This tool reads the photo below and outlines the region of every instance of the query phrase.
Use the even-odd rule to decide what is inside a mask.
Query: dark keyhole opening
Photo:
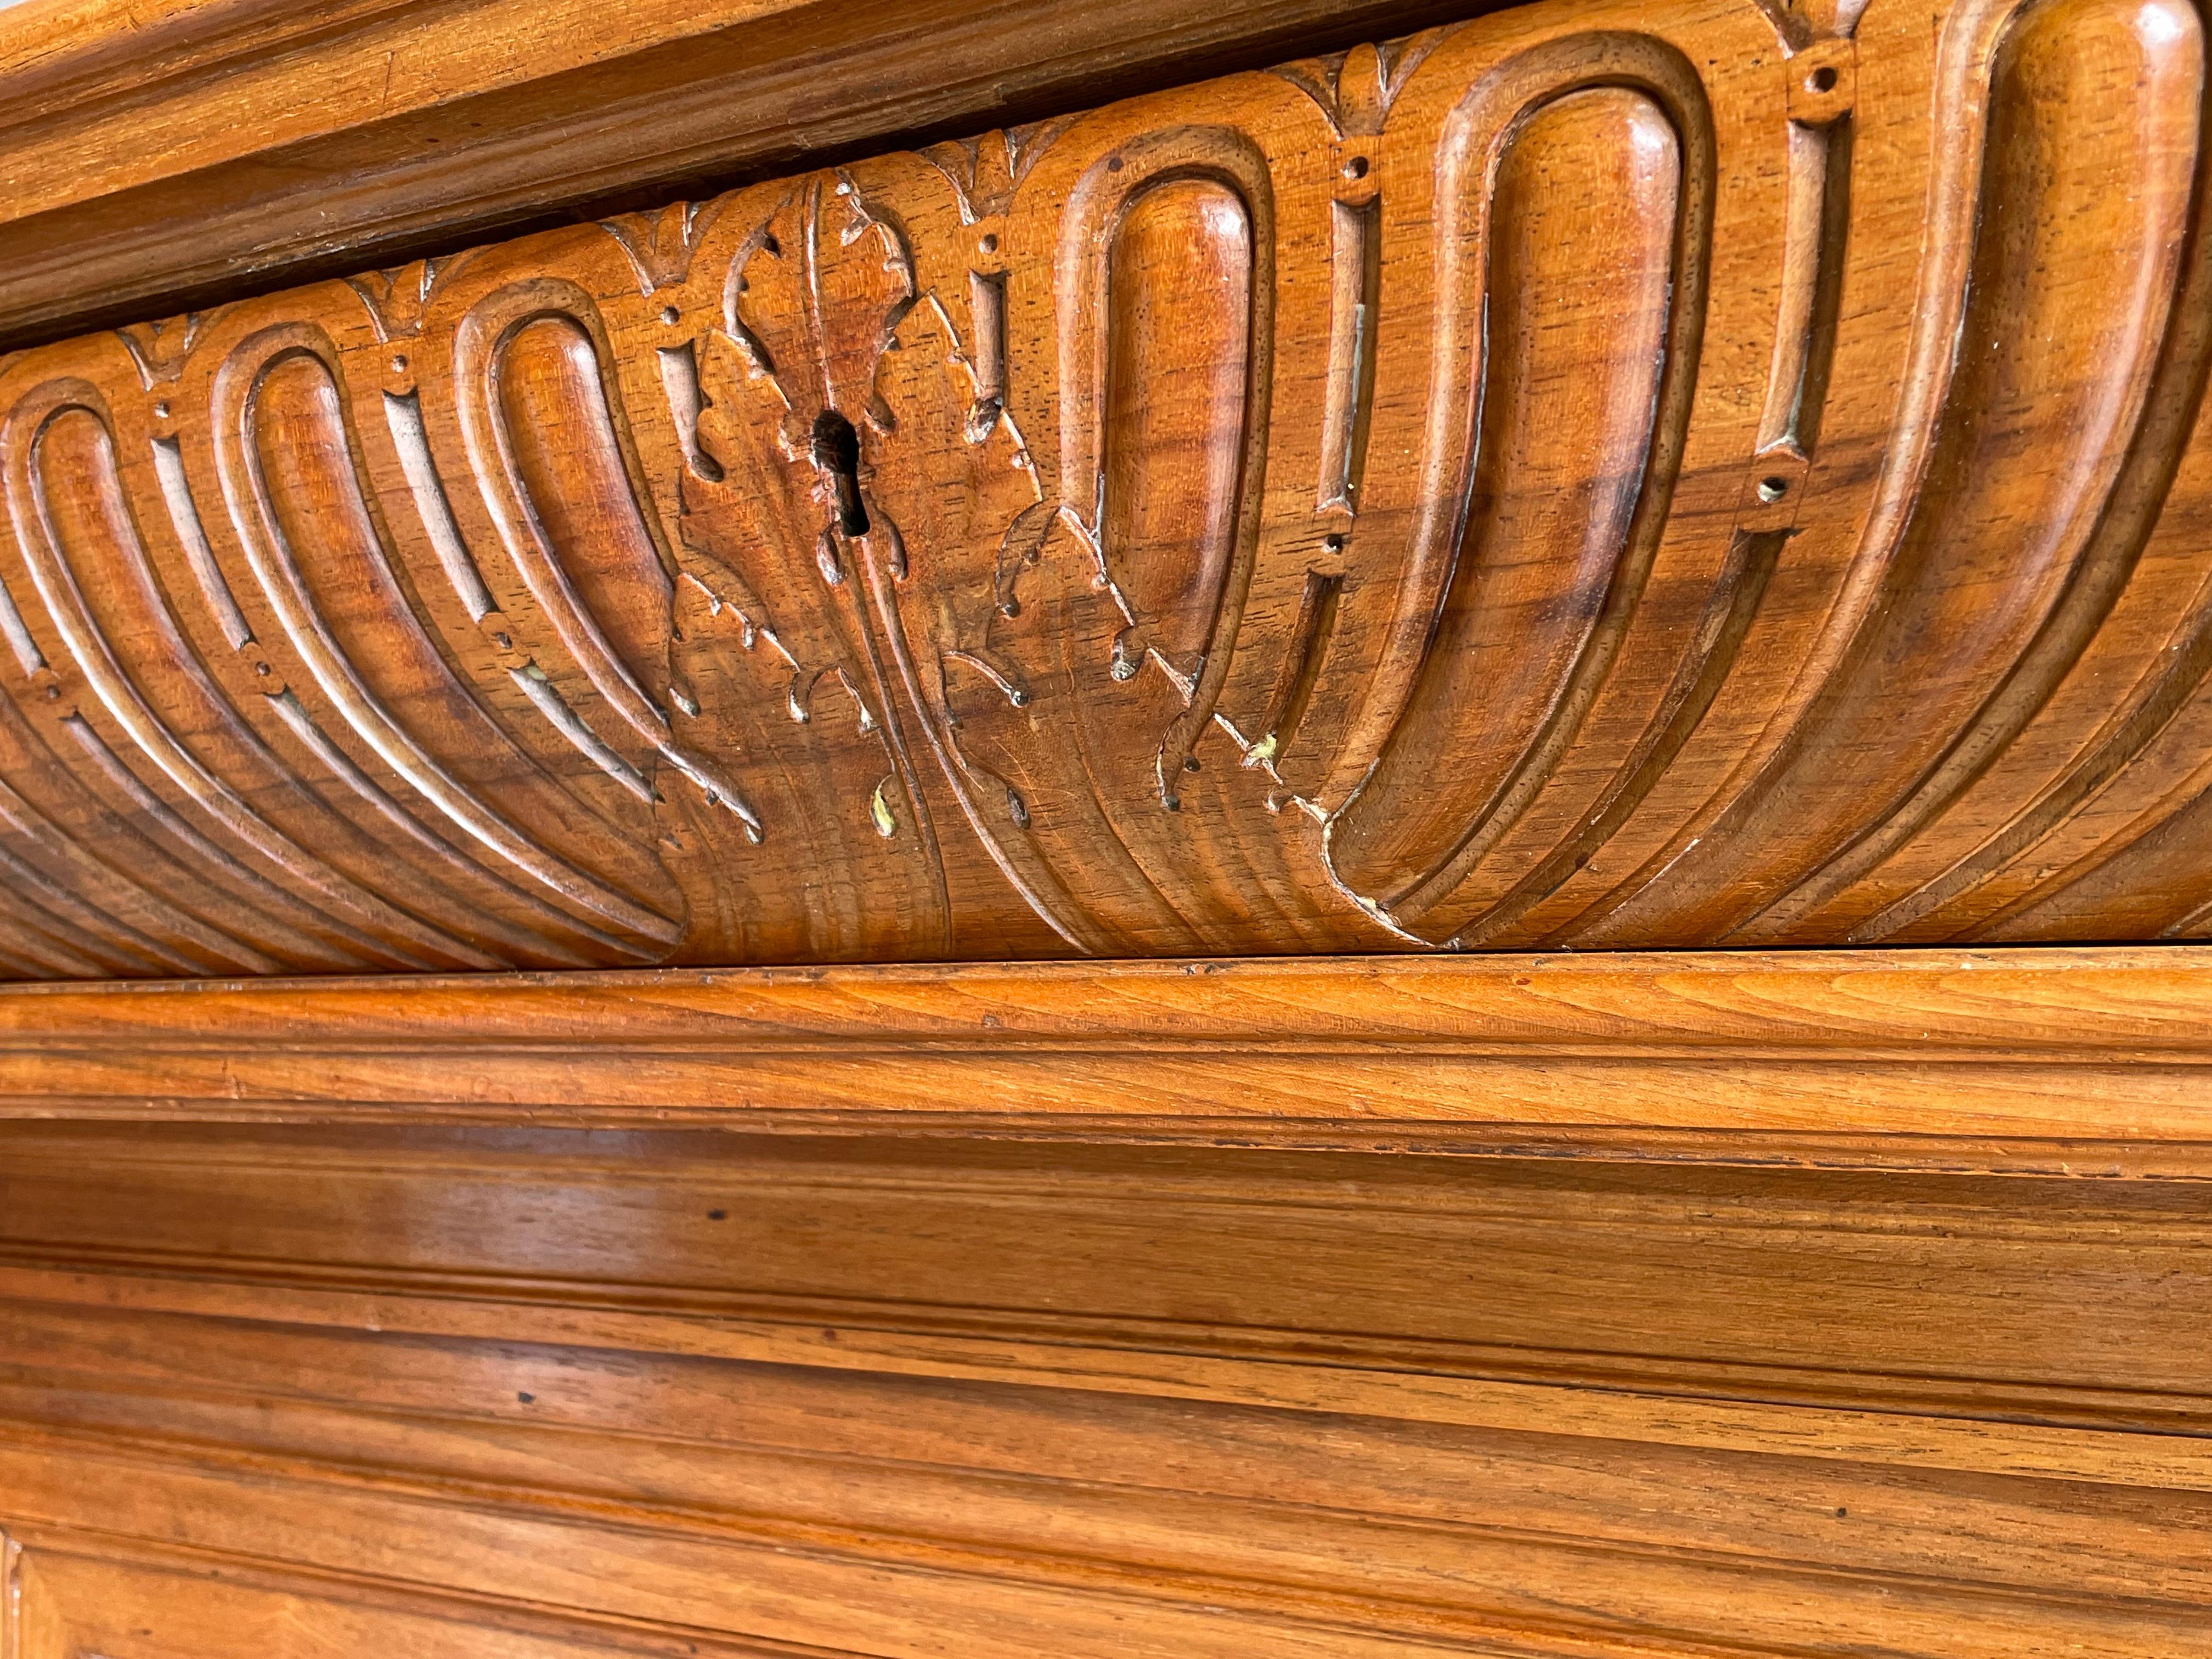
[[[860,440],[849,419],[835,410],[824,410],[817,416],[811,433],[811,453],[814,464],[830,478],[834,490],[840,532],[848,537],[866,536],[871,526],[861,498],[857,472],[860,457]]]

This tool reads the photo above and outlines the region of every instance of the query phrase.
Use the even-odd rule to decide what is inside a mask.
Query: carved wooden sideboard
[[[1526,5],[823,4],[33,0],[0,21],[0,1659],[480,1655],[1085,1656],[2141,1656],[2212,1655],[2212,183],[2204,17],[2192,0],[1542,0]]]

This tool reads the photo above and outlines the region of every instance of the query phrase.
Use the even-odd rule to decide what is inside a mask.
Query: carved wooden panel
[[[1026,956],[2196,937],[2212,929],[2212,444],[2197,432],[2207,357],[2203,24],[2188,0],[1987,0],[1768,9],[1746,0],[1651,7],[1559,0],[1347,53],[21,353],[0,369],[0,969],[28,977]]]

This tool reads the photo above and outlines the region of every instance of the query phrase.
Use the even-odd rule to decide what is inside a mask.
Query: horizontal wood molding
[[[306,8],[275,0],[25,0],[0,17],[0,345],[235,295],[242,287],[453,249],[506,225],[639,204],[675,191],[1000,121],[1048,118],[1111,97],[1497,8],[1494,0],[1237,0],[1198,12],[1153,0],[842,6],[815,0],[632,0],[617,9],[562,0],[347,0]]]
[[[341,1652],[792,1652],[926,1659],[951,1632],[983,1658],[1480,1654],[1636,1659],[1881,1652],[1921,1659],[2193,1659],[2208,1650],[2203,1532],[2212,1515],[2205,1170],[1978,1159],[1936,1137],[1869,1162],[1740,1136],[1710,1148],[1538,1142],[1394,1153],[1109,1140],[553,1128],[0,1123],[0,1510],[17,1547],[21,1659],[228,1654],[253,1630],[275,1659]]]
[[[2069,1144],[2100,1143],[2116,1168],[2197,1168],[2212,1143],[2212,950],[2166,948],[962,965],[9,988],[0,989],[0,1114],[122,1117],[818,1127],[829,1123],[1118,1138],[1194,1133],[1358,1145],[1417,1139],[1505,1145],[1534,1133],[1716,1158],[1727,1135],[1792,1137],[1842,1160],[1975,1158],[2058,1167]]]

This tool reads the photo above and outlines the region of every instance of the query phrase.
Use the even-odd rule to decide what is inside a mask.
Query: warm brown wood
[[[983,126],[1058,114],[1109,98],[1495,9],[1501,0],[1227,0],[1200,9],[1166,0],[22,0],[0,15],[0,345],[228,297],[247,276],[337,273],[422,252],[451,252],[501,226],[654,204],[679,191]]]
[[[854,1655],[1636,1655],[2199,1656],[2212,1650],[2203,1528],[2212,1520],[2203,1090],[2191,1122],[2109,1115],[2096,1100],[2117,1079],[2203,1066],[2211,969],[2051,955],[2021,967],[1688,962],[1507,977],[1483,963],[1040,973],[885,969],[566,989],[566,1018],[515,999],[515,1027],[599,1079],[599,1036],[678,1024],[729,1061],[722,1121],[781,1133],[556,1128],[592,1115],[511,1105],[502,1127],[170,1124],[0,1125],[0,1508],[20,1554],[17,1659],[390,1652],[850,1652]],[[744,1064],[797,1028],[876,1043],[878,1078],[926,1077],[937,1103],[987,1103],[1001,1052],[948,1030],[1085,1041],[1131,1100],[1240,1111],[1191,1060],[1240,1052],[1265,1094],[1263,1049],[1330,1004],[1452,1073],[1449,1051],[1612,1030],[1614,1090],[1553,1057],[1553,1109],[1516,1113],[1460,1072],[1464,1110],[1382,1127],[1273,1120],[1312,1146],[1262,1146],[1248,1118],[1001,1120],[986,1140],[957,1117],[811,1116],[744,1101]],[[331,1059],[330,1030],[370,1047],[412,1021],[464,1094],[520,1056],[476,979],[375,1012],[361,988],[17,992],[10,1009],[115,1009],[115,1034],[161,1003],[246,1031],[241,1005],[290,1000],[302,1075]],[[1925,1133],[1895,1133],[1903,1099],[1855,1115],[1844,1087],[1807,1114],[1770,1083],[1765,1118],[1697,1133],[1653,1112],[1636,1081],[1696,1050],[1706,1076],[1757,1075],[1728,1042],[1826,1053],[1846,1080],[1920,1021]],[[1375,1074],[1359,1051],[1297,1055],[1316,1093]],[[2045,1129],[2078,1101],[2067,1139],[2036,1139],[2001,1108],[2028,1097]],[[243,1041],[236,1075],[284,1066],[272,1046]]]
[[[2212,1518],[2211,1246],[2212,951],[2166,948],[919,966],[7,988],[1,994],[0,1506],[15,1583],[7,1659],[629,1651],[983,1656],[1891,1654],[1944,1659],[2212,1654],[2202,1533]]]
[[[122,324],[0,358],[0,1659],[550,1659],[609,1653],[826,1659],[2212,1659],[2212,513],[2204,21],[2191,0],[1567,0],[1464,6],[532,0],[42,0],[0,17],[0,339]],[[491,246],[470,239],[567,205],[590,222]],[[149,299],[211,283],[204,306],[155,325]]]
[[[2101,1143],[2128,1168],[2199,1169],[2212,1143],[2212,950],[2169,947],[2129,951],[1900,951],[961,966],[12,988],[0,988],[0,1115],[523,1124],[855,1127],[1412,1145],[1501,1144],[1524,1132],[1583,1139],[1674,1137],[1699,1157],[1726,1157],[1776,1133],[1823,1137],[1878,1158],[1881,1134],[2001,1144],[2038,1169],[2064,1162],[2063,1142]]]
[[[919,966],[9,988],[1,992],[0,1513],[21,1553],[19,1659],[385,1651],[926,1653],[1222,1654],[2183,1656],[2212,1652],[2200,1534],[2212,1515],[2211,1333],[2212,950],[2161,948]]]
[[[1777,23],[1749,0],[1534,5],[1339,55],[26,352],[0,371],[9,643],[0,730],[0,967],[26,977],[902,959],[2197,938],[2212,928],[2207,495],[2203,26],[2184,0],[1987,1]]]

